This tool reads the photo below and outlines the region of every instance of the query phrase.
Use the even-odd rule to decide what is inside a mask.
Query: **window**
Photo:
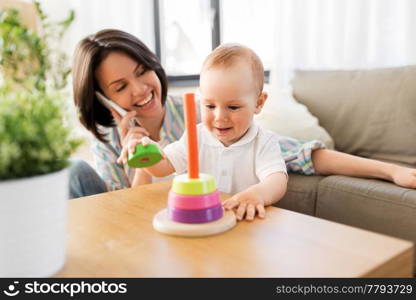
[[[275,0],[174,0],[154,0],[155,24],[155,35],[156,53],[161,59],[171,83],[176,84],[196,82],[203,61],[210,52],[221,43],[230,42],[240,43],[252,48],[259,55],[263,62],[266,70],[270,69],[273,59],[274,40],[273,39],[275,4]],[[268,78],[268,72],[266,72],[266,81]]]
[[[162,62],[166,69],[169,75],[186,75],[198,73],[202,60],[208,55],[212,48],[211,31],[211,15],[210,2],[205,0],[177,0],[173,1],[169,0],[160,1],[162,14],[160,19],[161,35],[161,46]]]
[[[265,69],[270,69],[275,55],[274,50],[274,19],[276,0],[224,0],[220,2],[221,6],[221,23],[222,35],[221,43],[232,42],[237,42],[245,45],[253,49],[260,57],[264,65]]]

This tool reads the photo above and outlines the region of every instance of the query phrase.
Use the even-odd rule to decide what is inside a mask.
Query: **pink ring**
[[[212,207],[220,203],[220,196],[217,190],[211,193],[200,195],[185,195],[177,194],[171,191],[169,192],[168,199],[168,206],[176,209],[189,210],[193,210],[204,209]]]

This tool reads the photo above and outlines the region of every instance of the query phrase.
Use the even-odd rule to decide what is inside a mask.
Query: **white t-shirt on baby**
[[[233,194],[240,192],[257,183],[273,173],[280,172],[287,174],[285,163],[281,155],[279,143],[279,136],[273,132],[260,127],[253,122],[246,134],[238,141],[230,146],[226,147],[201,124],[197,125],[199,159],[199,168],[201,173],[206,173],[215,177],[218,189],[221,192]],[[164,149],[165,154],[172,164],[175,169],[176,174],[182,174],[187,172],[186,132],[178,141],[168,145]]]

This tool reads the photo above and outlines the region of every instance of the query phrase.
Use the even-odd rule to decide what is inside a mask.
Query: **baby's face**
[[[259,105],[259,98],[258,91],[255,87],[254,80],[251,69],[247,64],[239,63],[231,67],[226,68],[220,67],[213,67],[205,70],[201,73],[200,80],[201,108],[202,121],[206,128],[226,146],[228,146],[240,140],[248,130],[252,122],[253,115],[259,112],[263,103],[260,98],[260,108]]]

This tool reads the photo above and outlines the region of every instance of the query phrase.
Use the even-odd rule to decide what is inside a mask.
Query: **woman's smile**
[[[153,108],[157,102],[153,100],[156,98],[154,96],[154,92],[152,91],[149,95],[142,100],[139,101],[134,104],[133,106],[140,109],[141,110],[149,110]]]

